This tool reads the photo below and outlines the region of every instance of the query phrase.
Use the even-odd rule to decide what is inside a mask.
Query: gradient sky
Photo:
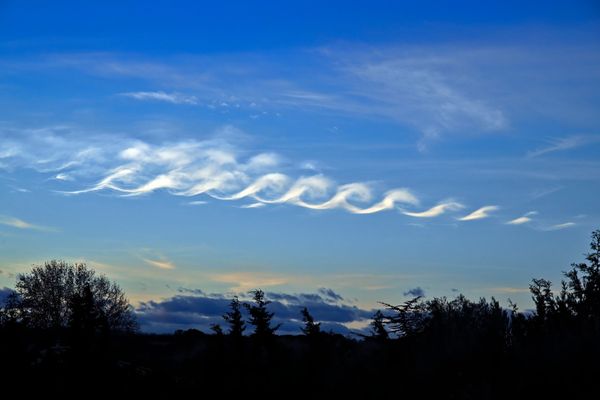
[[[320,288],[331,288],[353,306],[371,310],[379,301],[400,302],[416,287],[428,296],[490,296],[532,307],[527,287],[531,277],[545,277],[557,283],[569,263],[581,260],[593,229],[600,227],[600,6],[595,1],[516,2],[432,2],[288,2],[155,2],[104,1],[95,3],[2,1],[0,5],[0,287],[14,285],[14,276],[47,259],[82,260],[121,283],[133,302],[162,301],[201,288],[206,293],[235,293],[258,287],[277,293],[317,293]]]

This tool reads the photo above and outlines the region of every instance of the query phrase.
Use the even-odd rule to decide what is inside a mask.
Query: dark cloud
[[[200,289],[190,289],[182,287],[180,287],[176,290],[180,293],[195,294],[200,295],[204,295],[205,293]],[[168,284],[167,287],[169,287]]]
[[[425,291],[420,287],[417,287],[410,289],[403,293],[404,296],[423,297],[425,296]]]
[[[207,294],[200,290],[187,289],[179,290],[180,294],[164,300],[143,302],[136,310],[142,331],[161,333],[171,332],[177,329],[186,329],[195,328],[207,332],[212,324],[220,324],[226,328],[222,315],[229,310],[230,299],[218,294]],[[374,310],[364,310],[352,305],[332,303],[332,299],[338,300],[343,298],[328,288],[318,294],[305,293],[293,294],[270,292],[266,294],[271,302],[268,307],[270,311],[275,313],[274,323],[282,323],[279,334],[299,334],[302,323],[300,311],[303,307],[307,307],[315,319],[322,323],[322,330],[345,334],[349,334],[350,330],[343,324],[370,318]],[[239,296],[247,300],[248,296]]]
[[[340,295],[333,291],[332,289],[328,288],[320,288],[319,287],[318,292],[327,298],[332,300],[335,301],[344,301],[344,298]]]

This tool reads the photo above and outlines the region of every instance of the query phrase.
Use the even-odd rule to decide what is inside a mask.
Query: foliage
[[[272,326],[271,323],[274,313],[268,311],[267,306],[271,301],[266,300],[264,292],[259,289],[250,292],[253,297],[254,304],[244,304],[250,315],[250,324],[254,326],[253,336],[260,338],[267,338],[273,336],[274,332],[282,325],[280,324]]]
[[[243,319],[241,311],[241,304],[237,296],[234,296],[229,305],[230,311],[223,315],[223,319],[229,324],[229,335],[236,337],[241,337],[243,333],[246,328]]]
[[[304,307],[301,312],[305,326],[301,329],[304,334],[308,336],[317,336],[321,334],[320,323],[316,323],[306,307]]]
[[[370,324],[371,328],[371,336],[377,339],[384,340],[389,338],[389,334],[385,327],[385,317],[381,310],[377,310],[375,314],[373,315],[372,320]]]
[[[83,331],[135,331],[137,326],[133,311],[120,287],[103,276],[98,276],[83,263],[70,264],[60,261],[50,261],[41,266],[36,266],[28,273],[18,275],[14,294],[9,301],[3,313],[13,321],[32,328],[45,329],[70,328]]]

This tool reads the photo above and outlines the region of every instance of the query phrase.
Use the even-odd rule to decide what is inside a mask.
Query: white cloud
[[[378,203],[368,208],[355,211],[358,214],[369,214],[395,208],[396,203],[400,203],[412,205],[418,205],[419,201],[414,194],[413,194],[407,189],[396,189],[390,191],[386,193],[385,197]]]
[[[143,261],[152,266],[161,269],[170,270],[175,269],[175,265],[173,262],[166,260],[156,260],[144,258],[142,258]]]
[[[196,206],[200,205],[204,205],[208,203],[207,201],[197,200],[199,201],[191,201],[187,203],[189,205]]]
[[[515,225],[519,225],[527,223],[531,221],[531,218],[524,216],[522,216],[507,222],[507,224]]]
[[[8,216],[4,215],[0,215],[0,224],[14,228],[51,232],[56,230],[56,229],[39,225],[34,224],[15,217]]]
[[[73,178],[67,174],[63,173],[58,173],[54,178],[55,180],[64,181],[68,181],[73,180]]]
[[[148,194],[160,190],[167,190],[173,195],[191,197],[206,195],[216,199],[231,201],[250,198],[261,204],[280,204],[285,203],[316,210],[324,210],[340,208],[355,214],[370,214],[392,209],[398,204],[417,205],[419,200],[407,189],[396,189],[388,191],[381,200],[369,206],[358,206],[372,200],[373,194],[368,184],[357,182],[337,186],[330,178],[320,175],[296,178],[279,172],[267,172],[269,168],[277,168],[280,157],[271,153],[262,153],[242,162],[231,146],[216,142],[189,141],[162,145],[154,145],[138,141],[116,153],[115,166],[106,170],[103,177],[90,187],[66,192],[73,195],[108,190],[119,192],[125,196],[136,196]]]
[[[537,211],[531,211],[522,216],[506,222],[506,224],[515,225],[520,225],[528,223],[532,221],[532,217],[531,219],[530,217],[537,214]]]
[[[280,286],[289,283],[292,278],[288,277],[267,274],[254,272],[233,272],[229,273],[214,274],[209,277],[216,282],[229,284],[231,290],[239,292],[246,292],[249,290],[264,287]]]
[[[402,213],[409,216],[413,217],[422,218],[431,218],[439,216],[443,214],[447,211],[455,211],[465,208],[462,204],[455,202],[446,202],[437,205],[425,211],[421,212],[413,212],[403,211]]]
[[[576,223],[572,222],[565,222],[567,223],[563,223],[549,226],[545,228],[543,228],[543,230],[548,231],[553,231],[565,229],[570,228],[576,226]]]
[[[191,96],[185,95],[178,93],[168,93],[161,91],[141,91],[139,92],[134,92],[120,93],[121,96],[129,97],[137,100],[148,101],[161,101],[176,104],[187,104],[194,105],[198,104],[196,96]]]
[[[238,131],[229,127],[217,136],[206,140],[181,140],[157,143],[120,136],[86,134],[72,135],[70,129],[62,127],[45,130],[34,136],[6,134],[9,145],[0,144],[4,160],[12,168],[32,168],[63,182],[59,193],[74,195],[105,191],[129,197],[148,195],[162,190],[172,195],[191,198],[186,204],[199,205],[207,200],[203,196],[225,201],[254,200],[242,208],[255,208],[259,205],[288,204],[315,210],[341,209],[354,214],[372,214],[396,209],[409,216],[431,218],[463,207],[452,201],[439,204],[428,211],[414,212],[406,208],[419,206],[419,200],[411,190],[406,188],[391,189],[383,193],[376,192],[370,184],[363,182],[337,183],[326,175],[296,176],[278,171],[295,164],[281,165],[282,157],[273,153],[250,154],[237,148],[229,141],[246,142]],[[43,150],[53,155],[39,165]],[[28,140],[15,141],[17,136]],[[16,153],[13,148],[23,149]]]
[[[500,208],[497,206],[484,206],[461,218],[458,219],[461,221],[467,221],[483,219],[489,217],[490,212],[498,210]]]
[[[249,209],[257,208],[261,208],[267,205],[265,203],[255,202],[257,203],[253,203],[246,205],[239,206],[242,208]]]

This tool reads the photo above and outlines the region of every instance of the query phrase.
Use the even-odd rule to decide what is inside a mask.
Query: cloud
[[[65,184],[78,184],[95,178],[95,182],[86,187],[59,191],[65,194],[74,195],[103,191],[112,191],[128,197],[147,195],[157,191],[166,191],[175,196],[194,197],[202,195],[225,201],[251,199],[255,202],[241,207],[254,208],[272,204],[290,204],[314,210],[342,209],[355,214],[371,214],[406,206],[419,205],[419,199],[407,188],[392,189],[384,193],[379,201],[374,201],[375,194],[369,183],[355,182],[338,185],[330,178],[321,174],[295,177],[273,170],[279,168],[281,157],[272,153],[259,153],[241,160],[238,149],[223,139],[205,140],[184,140],[156,145],[139,139],[104,140],[109,143],[104,149],[101,139],[92,139],[93,145],[83,146],[87,151],[74,149],[72,141],[65,141],[55,134],[57,153],[65,155],[63,159],[56,158],[39,172],[55,174]],[[62,146],[66,146],[75,157],[70,159]],[[202,204],[203,199],[193,200],[187,204]],[[441,206],[441,210],[452,209],[453,204]],[[123,143],[120,147],[114,143]]]
[[[490,212],[498,210],[500,208],[497,206],[484,206],[461,218],[458,219],[461,221],[467,221],[483,219],[489,217]]]
[[[403,293],[404,296],[420,297],[424,297],[425,295],[425,291],[420,287],[416,287],[411,289],[410,289]]]
[[[346,83],[352,93],[360,93],[360,96],[346,100],[345,108],[380,115],[414,126],[420,130],[423,136],[419,147],[424,150],[425,142],[444,134],[466,128],[487,131],[494,131],[506,128],[508,123],[505,113],[489,99],[485,101],[483,93],[474,94],[475,83],[460,74],[455,67],[464,61],[448,54],[423,54],[400,48],[389,48],[382,52],[358,52],[342,53],[341,71]],[[340,55],[334,50],[333,55]],[[322,103],[329,101],[323,98]]]
[[[578,135],[557,139],[551,140],[549,145],[535,150],[527,153],[527,157],[531,158],[538,157],[550,153],[569,150],[583,146],[591,143],[600,141],[600,137],[594,136],[589,136]]]
[[[331,289],[329,288],[319,288],[317,291],[328,299],[330,299],[334,301],[343,301],[344,299],[343,297]]]
[[[242,292],[257,288],[260,288],[283,285],[289,282],[289,277],[280,276],[261,273],[247,272],[233,272],[229,273],[214,274],[210,276],[213,281],[223,283],[229,284],[231,290]]]
[[[553,231],[565,229],[573,227],[577,225],[576,223],[572,222],[564,222],[566,223],[557,224],[542,228],[542,230],[549,231]]]
[[[55,191],[66,195],[82,195],[97,192],[111,192],[124,197],[146,196],[159,191],[190,199],[186,203],[192,205],[205,204],[207,197],[223,201],[252,200],[240,208],[256,208],[271,205],[286,204],[314,210],[340,210],[359,215],[367,215],[393,210],[397,210],[408,216],[420,218],[432,218],[464,207],[455,201],[443,202],[428,210],[419,212],[411,210],[421,203],[410,188],[396,188],[381,192],[375,190],[372,184],[364,182],[337,183],[331,177],[321,174],[295,176],[289,165],[282,165],[282,157],[271,152],[251,152],[239,148],[229,132],[236,131],[234,127],[225,127],[210,140],[182,139],[164,142],[112,135],[74,135],[69,127],[43,129],[32,135],[5,135],[12,140],[0,145],[0,149],[8,145],[4,160],[13,168],[32,168],[43,174],[50,174],[61,189]],[[44,160],[40,148],[46,148],[52,156]],[[19,136],[27,140],[14,141]],[[12,147],[21,149],[13,153]]]
[[[25,229],[41,231],[50,232],[54,232],[57,230],[54,228],[38,225],[36,225],[18,218],[4,215],[0,215],[0,224],[3,225],[8,226],[19,229]]]
[[[529,217],[535,215],[536,215],[538,211],[531,211],[522,216],[506,222],[506,224],[515,225],[520,225],[525,224],[531,222],[532,218]]]
[[[409,216],[413,217],[422,218],[431,218],[439,216],[443,214],[447,211],[456,211],[465,207],[461,204],[456,202],[446,202],[437,205],[425,211],[421,212],[413,212],[403,211],[402,213]]]
[[[55,180],[64,181],[68,181],[73,180],[73,178],[67,174],[63,173],[58,173],[54,178]]]
[[[344,115],[377,117],[416,128],[421,134],[420,146],[424,149],[427,141],[450,133],[499,131],[509,126],[508,115],[495,97],[486,91],[487,64],[492,56],[505,64],[506,56],[501,49],[422,46],[418,49],[413,47],[387,45],[373,48],[361,46],[334,46],[289,54],[285,59],[278,59],[266,53],[254,55],[252,69],[247,66],[247,55],[234,54],[187,59],[185,65],[144,60],[104,53],[55,54],[45,60],[45,65],[74,68],[87,73],[104,77],[141,79],[153,84],[194,93],[188,96],[177,92],[152,91],[130,92],[121,95],[140,100],[164,101],[179,104],[197,104],[212,109],[244,108],[251,117],[275,114],[283,110],[294,110]],[[291,59],[304,59],[297,64],[306,66],[306,57],[310,57],[308,70],[301,74],[282,74],[282,64],[288,65]],[[276,79],[264,79],[264,76],[276,76]],[[36,66],[40,68],[44,63],[39,62]]]
[[[171,270],[176,268],[175,264],[173,262],[166,260],[155,260],[144,258],[142,258],[143,261],[150,265],[160,269]]]
[[[121,96],[129,97],[137,100],[148,101],[159,101],[166,102],[174,104],[187,104],[194,105],[198,104],[196,96],[189,96],[178,93],[168,93],[161,91],[151,91],[149,92],[143,91],[139,92],[134,92],[120,93]]]
[[[184,329],[195,328],[208,332],[211,324],[224,324],[222,317],[229,309],[230,298],[221,294],[207,294],[197,289],[185,289],[181,294],[163,300],[142,302],[136,311],[142,330],[148,332],[171,332],[176,329]],[[373,315],[373,310],[365,310],[352,305],[341,303],[342,297],[329,289],[325,289],[315,293],[306,293],[292,294],[277,292],[267,292],[265,297],[272,302],[266,307],[275,314],[273,323],[283,323],[280,332],[286,334],[301,334],[301,309],[306,306],[317,322],[321,322],[322,329],[345,334],[350,332],[346,325],[361,322],[369,319]],[[248,293],[238,293],[239,298],[244,302],[250,301]],[[247,318],[246,312],[243,308],[243,316]],[[336,302],[332,302],[331,296],[335,297]],[[251,333],[251,326],[246,333]]]
[[[265,206],[265,204],[264,203],[256,202],[257,203],[253,203],[245,205],[239,206],[242,208],[248,209],[261,208]]]

